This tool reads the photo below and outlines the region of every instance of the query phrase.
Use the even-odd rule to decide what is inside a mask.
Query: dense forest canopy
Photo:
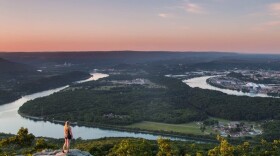
[[[47,111],[44,112],[43,116],[49,118],[54,118],[63,120],[68,119],[76,121],[81,121],[114,124],[129,124],[141,121],[153,121],[171,123],[184,123],[192,121],[200,121],[205,119],[209,116],[218,117],[231,120],[243,120],[256,121],[268,119],[280,119],[280,99],[274,98],[267,98],[239,96],[228,95],[220,92],[200,89],[198,88],[191,88],[185,84],[180,80],[163,76],[156,76],[146,73],[146,75],[118,75],[109,77],[99,81],[76,85],[72,86],[71,88],[44,98],[34,100],[27,103],[20,108],[21,113],[34,116],[41,116],[42,114],[30,108],[39,108],[44,107]],[[153,83],[152,87],[150,85],[137,85],[139,84],[126,85],[113,83],[113,81],[126,81],[136,78],[141,78],[149,80]],[[84,115],[74,115],[79,112]]]
[[[153,121],[171,123],[183,123],[198,120],[202,120],[206,118],[206,115],[195,109],[190,105],[185,105],[187,99],[184,98],[180,88],[174,87],[172,83],[172,79],[164,77],[149,77],[150,84],[143,85],[135,84],[129,85],[121,84],[117,84],[112,81],[131,80],[131,78],[138,76],[119,76],[111,76],[100,81],[74,85],[68,89],[65,90],[47,97],[31,101],[22,106],[19,111],[21,113],[33,116],[41,116],[40,112],[31,110],[37,110],[43,107],[46,111],[44,112],[43,117],[52,118],[63,120],[67,118],[76,121],[81,121],[97,123],[122,125],[123,124],[129,124],[141,121]],[[165,84],[169,83],[168,86]]]

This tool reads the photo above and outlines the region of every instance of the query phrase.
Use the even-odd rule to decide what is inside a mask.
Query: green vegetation
[[[195,121],[205,121],[209,116],[223,119],[239,121],[260,121],[268,119],[280,119],[280,99],[272,98],[256,98],[241,96],[234,96],[215,91],[205,90],[197,88],[191,88],[185,84],[180,80],[159,75],[153,75],[143,71],[141,75],[137,74],[130,74],[127,71],[126,74],[112,75],[106,78],[96,81],[73,85],[69,88],[49,96],[30,101],[23,105],[18,111],[23,115],[42,117],[47,120],[70,120],[79,124],[89,126],[93,124],[103,126],[107,126],[127,129],[127,128],[135,130],[133,131],[146,130],[163,134],[164,133],[184,135],[196,135],[215,134],[210,128],[209,124],[213,124],[211,120],[200,126],[191,124]],[[126,84],[123,82],[129,82],[138,78],[147,80],[146,84]],[[153,124],[148,122],[155,122],[158,124]]]
[[[184,134],[204,135],[211,134],[209,133],[215,134],[215,133],[211,128],[207,127],[206,128],[206,129],[203,133],[201,130],[201,125],[199,125],[195,122],[192,122],[184,124],[171,124],[152,122],[145,121],[143,122],[137,123],[130,125],[129,125],[125,127],[132,128],[137,128],[146,130],[161,131],[172,132],[176,132]]]
[[[226,119],[231,120],[244,120],[255,121],[269,119],[280,119],[280,104],[279,106],[280,99],[272,98],[251,97],[241,96],[237,96],[229,95],[216,91],[205,90],[197,88],[193,88],[189,93],[190,103],[200,110],[204,110],[208,115],[212,116]]]
[[[8,136],[10,135],[4,136],[5,137],[0,140],[0,146],[1,150],[0,151],[0,155],[13,155],[21,153],[22,154],[26,154],[30,153],[47,148],[52,148],[56,146],[51,145],[48,143],[43,139],[36,139],[35,141],[35,137],[33,134],[29,134],[28,131],[28,129],[24,128],[20,128],[16,136]]]
[[[155,141],[136,138],[105,138],[93,140],[83,140],[79,138],[71,141],[71,148],[76,148],[85,151],[87,151],[96,156],[108,155],[111,156],[134,155],[141,156],[147,155],[145,156],[160,155],[157,153],[162,153],[162,155],[165,153],[172,152],[177,155],[177,153],[181,155],[187,152],[195,152],[195,150],[204,151],[205,154],[208,149],[212,148],[214,145],[206,144],[198,144],[196,145],[190,142],[175,141],[171,141],[167,139],[159,138],[157,142]],[[44,149],[60,149],[64,142],[64,139],[40,138],[35,138],[32,134],[28,133],[28,130],[24,128],[21,128],[17,135],[13,136],[1,134],[0,145],[0,155],[13,155],[22,154],[26,155],[41,151]],[[168,146],[168,149],[165,147]]]
[[[17,98],[21,98],[20,97],[19,95],[14,93],[10,91],[0,90],[0,105],[3,104],[11,102],[17,99]]]
[[[93,140],[83,140],[79,138],[72,140],[71,147],[90,152],[92,155],[99,156],[107,155],[110,156],[121,156],[125,155],[130,156],[183,156],[181,155],[190,156],[253,156],[257,155],[266,156],[277,156],[280,152],[280,140],[274,140],[271,142],[262,139],[257,143],[252,143],[247,141],[237,144],[233,144],[223,137],[217,136],[219,144],[209,143],[208,144],[188,142],[178,141],[173,141],[164,138],[160,138],[156,141],[136,138],[105,138]],[[16,136],[5,135],[0,138],[0,155],[15,155],[20,154],[29,155],[44,149],[60,149],[63,143],[63,139],[40,138],[36,138],[31,134],[29,134],[27,129],[21,128]]]
[[[214,134],[210,129],[207,122],[201,126],[191,125],[195,121],[203,121],[210,117],[216,117],[229,120],[258,121],[274,119],[280,119],[280,99],[266,98],[254,98],[228,95],[220,92],[200,89],[198,88],[191,88],[178,79],[166,77],[163,75],[183,72],[199,68],[199,66],[192,66],[187,64],[183,64],[162,62],[154,62],[143,64],[120,64],[111,68],[107,71],[114,69],[113,73],[121,73],[118,75],[113,75],[98,81],[72,85],[71,87],[53,95],[28,102],[21,107],[19,111],[22,115],[27,115],[41,117],[47,120],[70,120],[79,124],[89,126],[93,125],[130,128],[136,131],[141,130],[149,130],[155,132],[164,133],[169,132],[175,134],[179,133],[184,134],[193,134],[197,135]],[[40,90],[40,84],[44,88],[53,84],[64,84],[63,79],[59,78],[58,83],[48,83],[48,80],[33,81],[28,85],[22,88],[29,90]],[[112,81],[130,81],[138,78],[142,78],[150,82],[144,85],[138,84],[116,83]],[[156,122],[157,127],[148,123],[150,122]],[[217,62],[221,68],[223,62]],[[245,62],[241,62],[245,66],[249,65]],[[234,67],[234,61],[231,67]],[[49,80],[52,82],[57,80]]]
[[[74,71],[72,72],[66,73],[61,75],[57,75],[45,77],[39,79],[24,83],[25,84],[20,85],[16,91],[21,92],[22,90],[25,94],[29,94],[37,92],[55,88],[64,86],[72,83],[73,82],[80,80],[83,80],[89,78],[91,75],[87,73],[78,71]]]
[[[242,62],[218,61],[193,65],[185,64],[178,64],[177,60],[173,60],[173,63],[163,62],[156,62],[144,64],[124,64],[112,67],[115,69],[114,73],[120,73],[120,75],[114,75],[97,81],[71,85],[71,87],[50,96],[30,101],[20,108],[20,114],[41,117],[48,120],[67,120],[76,121],[80,124],[85,125],[105,125],[118,128],[121,127],[136,130],[149,130],[154,132],[174,134],[194,134],[198,137],[209,138],[214,136],[205,136],[205,134],[215,133],[208,127],[216,123],[216,120],[238,120],[243,122],[258,121],[266,122],[264,121],[274,120],[263,125],[264,134],[251,140],[259,142],[241,143],[237,144],[237,140],[232,139],[228,141],[219,137],[220,145],[212,144],[192,144],[183,142],[158,139],[158,142],[140,139],[122,138],[109,138],[94,140],[73,140],[73,147],[88,151],[93,154],[98,155],[128,155],[127,151],[136,155],[238,155],[276,155],[279,145],[279,140],[274,140],[279,138],[280,99],[266,98],[256,98],[227,95],[219,92],[188,87],[181,80],[165,77],[165,74],[176,74],[195,69],[203,69],[208,68],[212,70],[216,68],[220,69],[240,67],[245,68],[252,67],[258,63],[258,70],[263,64],[256,62],[251,64],[246,61]],[[57,81],[48,77],[41,79],[36,76],[36,81],[25,81],[26,86],[19,84],[26,93],[32,90],[37,90],[54,85],[54,86],[66,83],[59,75],[57,83],[52,82]],[[62,145],[63,140],[49,139],[34,139],[30,147],[29,152],[34,150],[47,146],[58,148]],[[129,81],[140,78],[150,81],[143,85],[137,84],[116,83],[112,81]],[[0,96],[8,97],[10,92],[6,90],[0,93]],[[203,126],[196,125],[194,121],[203,121]],[[17,148],[26,148],[14,143]],[[9,150],[6,145],[5,149],[1,147],[1,151]],[[273,68],[279,68],[278,62]],[[246,140],[250,137],[245,137],[240,139]],[[269,141],[259,141],[265,139]],[[268,64],[266,68],[271,67]]]
[[[20,108],[20,112],[27,115],[36,116],[42,116],[41,112],[35,111],[44,107],[44,111],[43,117],[54,119],[65,120],[69,119],[75,121],[90,122],[117,125],[125,125],[145,121],[161,122],[168,123],[177,124],[203,120],[207,118],[207,115],[232,120],[243,120],[256,121],[268,119],[280,119],[280,99],[273,98],[269,98],[238,96],[228,95],[217,91],[213,91],[196,88],[191,88],[186,85],[180,80],[163,76],[152,75],[147,73],[146,75],[127,75],[111,76],[100,81],[86,83],[72,86],[69,90],[63,91],[44,98],[37,99],[27,103]],[[130,80],[134,78],[145,78],[151,81],[157,87],[151,87],[148,85],[128,85],[111,83],[112,81],[121,80]]]
[[[0,105],[3,104],[14,101],[24,95],[32,94],[33,93],[42,91],[55,88],[64,86],[76,81],[86,79],[90,77],[90,74],[84,72],[74,71],[66,73],[57,75],[46,75],[34,73],[31,72],[23,74],[21,73],[12,73],[14,74],[0,73],[3,74],[3,78],[1,74],[0,81]],[[22,76],[13,76],[18,74]]]
[[[118,144],[114,146],[111,153],[107,155],[116,156],[122,156],[127,155],[125,156],[134,155],[149,156],[153,155],[153,152],[156,147],[152,145],[149,141],[142,139],[140,140],[139,138],[138,140],[134,139],[124,139]]]
[[[262,137],[266,139],[267,140],[271,141],[275,138],[280,138],[280,133],[279,129],[280,125],[280,121],[278,120],[274,121],[269,121],[262,125],[262,127],[264,131],[264,133]]]
[[[183,92],[184,87],[176,87],[178,81],[173,81],[174,79],[163,77],[145,77],[152,82],[145,85],[134,84],[128,85],[111,82],[118,80],[133,80],[134,76],[128,76],[122,75],[120,76],[111,76],[102,80],[74,85],[68,89],[52,95],[27,102],[19,110],[20,113],[32,116],[41,116],[47,119],[66,120],[91,123],[97,123],[113,125],[126,125],[143,121],[149,121],[169,123],[185,123],[196,120],[203,120],[207,116],[186,103],[187,102]],[[44,112],[38,111],[36,110],[40,110],[44,107]]]
[[[20,97],[20,93],[15,92],[14,88],[15,89],[17,85],[22,83],[27,79],[33,79],[30,77],[34,77],[32,78],[39,76],[39,75],[35,70],[35,69],[31,67],[24,64],[17,63],[13,62],[0,58],[0,105],[6,103],[11,102],[14,100],[15,100]]]

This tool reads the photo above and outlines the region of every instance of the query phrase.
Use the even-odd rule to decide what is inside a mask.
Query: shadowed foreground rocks
[[[58,156],[93,156],[89,153],[84,151],[81,151],[77,149],[71,149],[69,153],[65,154],[67,153],[62,153],[62,150],[44,150],[41,152],[33,154],[33,156],[55,156],[53,155]]]

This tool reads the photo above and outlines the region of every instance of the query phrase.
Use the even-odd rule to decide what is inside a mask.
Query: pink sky
[[[280,53],[280,3],[275,0],[260,1],[254,0],[249,0],[245,2],[242,0],[231,1],[225,0],[160,0],[153,1],[145,0],[137,1],[131,0],[109,1],[97,0],[86,0],[77,2],[77,0],[62,0],[58,1],[52,0],[45,1],[41,0],[2,0],[0,3],[0,51],[71,51],[142,50],[187,51],[218,51],[264,53]]]

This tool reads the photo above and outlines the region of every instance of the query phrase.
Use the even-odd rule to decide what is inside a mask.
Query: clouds
[[[263,23],[259,24],[252,29],[255,31],[262,31],[260,32],[271,30],[277,28],[279,28],[280,26],[280,19],[279,21],[275,20],[277,21],[270,21]]]
[[[191,3],[187,2],[189,3],[185,4],[184,8],[188,13],[195,14],[205,14],[206,12],[204,8],[199,5],[194,3]]]
[[[266,23],[265,22],[265,26],[272,27],[276,26],[280,26],[280,21],[270,21]]]
[[[172,17],[170,14],[164,13],[159,13],[158,16],[162,18],[167,18]]]
[[[273,3],[268,6],[268,7],[270,15],[275,16],[279,16],[280,18],[280,3]]]
[[[162,12],[157,14],[159,16],[157,17],[164,18],[180,18],[178,17],[183,15],[177,12],[179,11],[183,11],[182,10],[186,13],[195,15],[195,14],[199,15],[206,14],[206,9],[199,4],[195,3],[192,3],[192,2],[188,0],[184,0],[182,3],[177,6],[169,7],[167,8],[173,12],[171,13],[166,13]]]
[[[253,28],[254,31],[262,31],[262,32],[266,31],[270,31],[275,30],[279,28],[280,28],[280,3],[270,3],[272,4],[268,4],[263,7],[264,10],[261,12],[256,13],[252,14],[250,14],[258,18],[261,17],[261,19],[265,19],[267,20],[261,23],[257,24]]]
[[[172,6],[165,7],[165,11],[167,10],[172,13],[159,13],[158,16],[164,18],[178,16],[176,15],[181,14],[181,11],[184,11],[185,13],[192,14],[206,14],[207,12],[203,5],[200,3],[194,3],[193,1],[189,0],[183,0],[178,3]]]

